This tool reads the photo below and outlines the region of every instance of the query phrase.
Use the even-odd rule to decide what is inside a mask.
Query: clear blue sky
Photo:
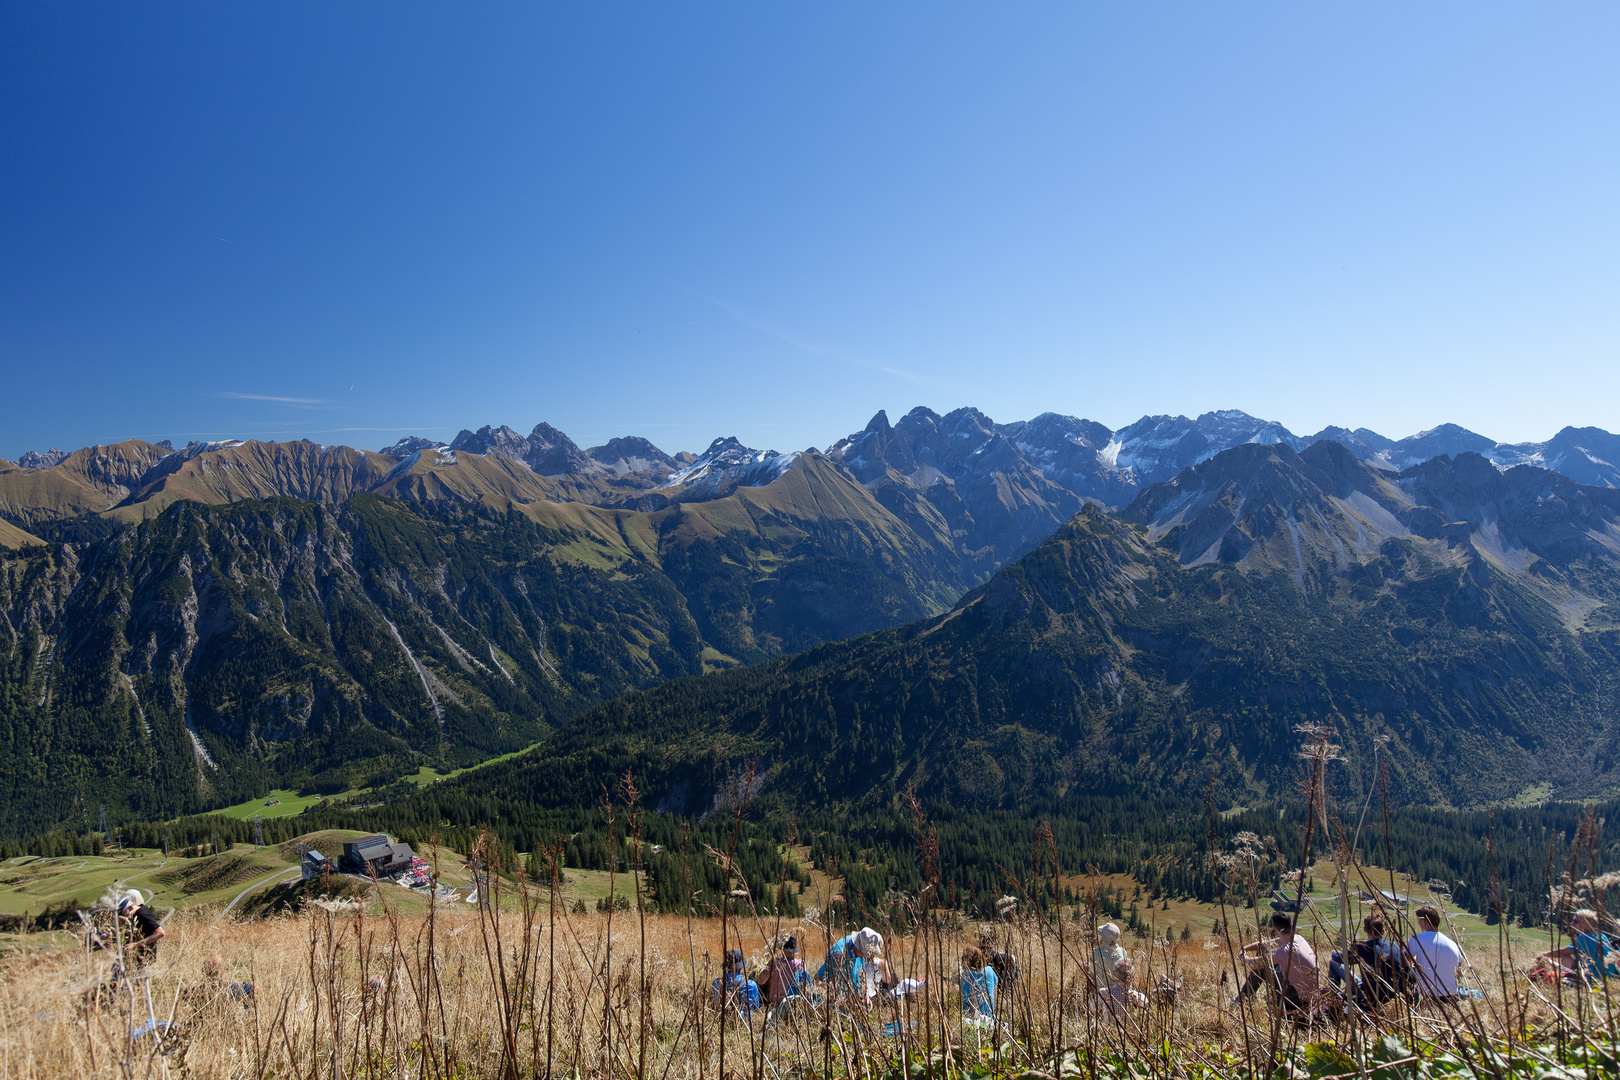
[[[1143,414],[1239,407],[1309,433],[1328,423],[1369,426],[1395,437],[1451,420],[1503,441],[1544,438],[1566,423],[1620,428],[1620,9],[1612,4],[521,4],[22,4],[0,6],[0,456],[123,438],[300,437],[378,447],[407,432],[448,438],[465,425],[550,421],[586,445],[637,432],[670,449],[700,449],[718,434],[781,450],[826,444],[885,408],[978,406],[1000,421],[1057,409],[1120,426]]]

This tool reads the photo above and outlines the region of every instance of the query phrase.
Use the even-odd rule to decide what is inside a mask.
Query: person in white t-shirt
[[[1441,918],[1437,909],[1427,904],[1418,908],[1415,913],[1421,931],[1408,939],[1407,948],[1415,964],[1417,985],[1424,995],[1431,998],[1446,999],[1455,998],[1458,993],[1458,976],[1464,959],[1460,947],[1450,938],[1439,930]]]

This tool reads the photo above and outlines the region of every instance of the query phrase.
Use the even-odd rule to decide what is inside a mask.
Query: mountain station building
[[[343,854],[339,862],[339,869],[347,873],[387,875],[410,869],[415,854],[409,845],[397,842],[387,835],[376,834],[344,842]]]

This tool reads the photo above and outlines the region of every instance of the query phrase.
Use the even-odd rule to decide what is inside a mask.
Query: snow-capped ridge
[[[703,481],[735,480],[738,486],[765,486],[781,476],[801,454],[797,451],[783,454],[773,450],[762,451],[744,446],[735,436],[716,438],[708,449],[690,464],[672,473],[661,487],[688,487]]]

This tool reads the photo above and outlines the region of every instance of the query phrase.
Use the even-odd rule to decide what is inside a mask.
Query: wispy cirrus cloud
[[[286,404],[302,407],[327,407],[335,403],[329,399],[320,399],[273,395],[231,391],[224,391],[211,395],[220,398],[239,400],[261,401]]]
[[[737,322],[767,336],[777,339],[806,354],[836,360],[877,371],[904,379],[916,385],[947,385],[930,376],[904,369],[883,361],[862,356],[825,342],[760,321],[731,304],[708,295],[693,292],[729,315]]]

